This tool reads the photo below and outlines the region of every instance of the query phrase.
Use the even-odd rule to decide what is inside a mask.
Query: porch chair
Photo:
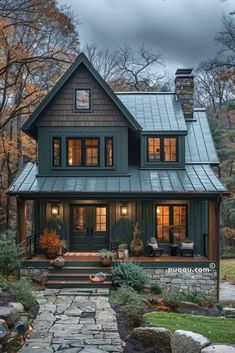
[[[195,241],[187,239],[189,240],[185,240],[181,242],[180,247],[180,252],[181,256],[189,256],[193,257],[194,255],[194,242]]]
[[[163,248],[158,246],[157,240],[153,237],[152,236],[150,240],[147,244],[147,249],[149,253],[149,256],[161,256],[163,252]]]

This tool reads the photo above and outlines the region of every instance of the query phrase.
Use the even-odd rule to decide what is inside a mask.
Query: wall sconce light
[[[121,216],[127,216],[128,214],[128,207],[126,203],[125,205],[121,205],[120,208],[120,212]]]
[[[56,216],[60,214],[60,206],[56,205],[52,205],[51,208],[51,214],[52,216]]]

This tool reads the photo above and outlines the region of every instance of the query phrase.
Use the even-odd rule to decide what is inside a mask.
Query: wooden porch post
[[[215,200],[209,200],[208,203],[208,257],[211,262],[217,262],[218,258],[219,235],[218,233],[219,227],[219,203]]]
[[[26,239],[26,215],[25,200],[23,200],[17,199],[17,243],[20,243]]]

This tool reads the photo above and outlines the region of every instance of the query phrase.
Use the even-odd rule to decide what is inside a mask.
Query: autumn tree
[[[26,136],[21,134],[20,129],[24,121],[40,102],[50,89],[74,60],[78,51],[78,35],[75,28],[75,21],[68,8],[58,6],[56,0],[0,0],[0,159],[1,186],[4,191],[22,164],[23,157],[30,158],[35,157],[35,144]],[[5,199],[1,196],[1,204],[5,209],[8,220],[9,218],[9,205],[4,203]]]

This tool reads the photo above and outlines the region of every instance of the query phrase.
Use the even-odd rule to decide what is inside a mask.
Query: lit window
[[[98,166],[99,162],[99,145],[97,137],[92,139],[86,139],[85,142],[85,165],[88,166]]]
[[[68,166],[81,166],[81,139],[77,138],[69,138],[67,142],[67,150]]]
[[[147,140],[147,158],[148,162],[176,162],[177,160],[177,141],[178,141],[176,137],[148,137]]]
[[[106,207],[96,207],[96,231],[99,232],[106,232],[107,228],[107,211]]]
[[[52,141],[52,151],[53,167],[60,167],[61,165],[61,138],[57,137],[54,137]]]
[[[91,100],[90,90],[88,89],[76,89],[75,94],[75,109],[77,110],[84,111],[89,110],[91,109],[91,105],[90,98]]]
[[[175,205],[169,205],[159,206],[159,204],[156,208],[156,236],[159,241],[171,242],[180,241],[184,240],[187,236],[187,206]]]
[[[113,165],[113,139],[112,137],[109,137],[105,138],[105,166],[108,167],[112,167]]]
[[[68,138],[67,141],[67,165],[73,167],[77,167],[84,166],[91,167],[98,166],[99,164],[99,139],[97,138]]]

